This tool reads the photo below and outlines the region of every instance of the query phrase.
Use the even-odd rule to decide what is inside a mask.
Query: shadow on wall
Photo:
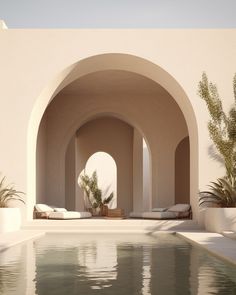
[[[216,148],[212,143],[208,148],[208,154],[212,160],[213,159],[214,161],[218,161],[216,162],[220,163],[221,166],[224,167],[225,163],[223,158],[216,149]]]
[[[190,148],[189,137],[186,137],[182,140],[181,140],[176,149],[175,154],[175,202],[176,204],[181,203],[185,203],[189,204],[190,202]]]

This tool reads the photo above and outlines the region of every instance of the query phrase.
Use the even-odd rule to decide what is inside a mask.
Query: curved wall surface
[[[160,84],[176,101],[184,115],[187,123],[190,140],[190,190],[191,200],[195,219],[198,212],[198,190],[204,189],[209,182],[224,174],[223,169],[215,162],[210,159],[208,152],[210,142],[206,125],[209,117],[204,104],[197,95],[197,85],[203,71],[207,73],[210,79],[217,83],[220,94],[224,101],[224,105],[227,109],[233,101],[232,80],[235,71],[236,55],[236,38],[235,29],[219,30],[160,30],[156,29],[144,30],[44,30],[8,30],[0,30],[1,47],[0,52],[0,79],[1,83],[0,92],[2,106],[0,110],[0,128],[2,142],[7,143],[2,145],[0,158],[1,170],[16,184],[19,189],[27,192],[28,219],[32,218],[32,208],[36,200],[36,147],[39,125],[47,105],[60,90],[73,81],[89,73],[104,70],[125,70],[140,74],[147,77]]]
[[[134,187],[134,194],[133,198],[137,199],[140,194],[142,179],[141,167],[136,163],[142,163],[142,152],[143,148],[142,137],[146,138],[151,157],[152,176],[151,199],[152,206],[157,207],[171,206],[175,201],[175,149],[177,145],[188,133],[186,122],[180,109],[175,101],[166,90],[156,83],[140,75],[123,71],[101,71],[82,77],[69,85],[58,94],[49,105],[44,115],[41,125],[46,131],[46,143],[45,148],[47,156],[45,165],[46,169],[41,174],[46,176],[47,198],[50,203],[57,202],[57,206],[65,206],[65,156],[68,144],[75,133],[79,129],[85,138],[91,136],[91,131],[83,132],[86,126],[90,126],[89,120],[106,116],[122,119],[125,123],[121,126],[128,124],[137,130],[136,135],[140,134],[140,141],[134,139],[132,151],[125,160],[128,172],[133,164],[134,177],[126,177],[130,187]],[[110,119],[110,123],[104,124],[105,133],[94,123],[92,130],[97,130],[94,134],[103,138],[102,143],[107,143],[97,149],[112,153],[103,149],[111,147],[117,151],[116,156],[122,158],[122,142],[126,142],[125,138],[125,129],[121,132],[114,123],[119,121]],[[127,207],[127,211],[132,211],[132,189],[127,193],[123,193],[122,186],[118,186],[122,191],[121,195],[131,202]],[[99,141],[95,141],[82,150],[90,155],[96,151]],[[39,158],[43,159],[45,152],[38,149]],[[109,129],[110,131],[107,138],[112,135],[112,141],[105,140]],[[143,210],[142,206],[135,206],[136,210]],[[123,169],[121,175],[125,175],[125,167],[123,163]],[[39,148],[41,140],[39,136],[38,143]],[[137,158],[132,165],[133,157]],[[119,148],[117,148],[120,137]],[[113,134],[112,125],[114,130]]]

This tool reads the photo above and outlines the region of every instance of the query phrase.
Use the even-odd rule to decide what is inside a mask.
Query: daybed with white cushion
[[[187,218],[191,218],[191,206],[188,204],[177,204],[168,208],[153,208],[152,211],[144,212],[131,212],[130,215],[131,218],[138,218],[157,219],[176,219]]]
[[[56,219],[74,219],[89,218],[92,216],[90,212],[82,212],[72,211],[68,211],[64,208],[53,208],[47,205],[43,204],[36,204],[34,208],[35,209],[36,217],[37,218]]]

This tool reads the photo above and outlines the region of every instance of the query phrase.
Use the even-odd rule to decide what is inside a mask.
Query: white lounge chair
[[[143,212],[131,212],[130,215],[131,218],[138,218],[157,219],[175,219],[188,218],[192,218],[191,213],[191,206],[188,204],[177,204],[168,208],[154,208],[153,211]]]
[[[57,219],[63,219],[61,220],[70,219],[75,219],[88,218],[92,217],[92,214],[89,212],[82,212],[72,211],[68,211],[64,208],[53,208],[45,204],[36,204],[34,208],[36,218]]]

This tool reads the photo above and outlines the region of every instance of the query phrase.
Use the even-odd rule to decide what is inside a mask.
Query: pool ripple
[[[17,245],[1,253],[0,260],[0,294],[13,295],[48,295],[75,294],[90,295],[95,294],[130,295],[134,294],[147,295],[155,294],[174,295],[197,294],[201,295],[214,294],[236,294],[236,267],[213,256],[201,248],[193,246],[184,240],[174,235],[162,235],[155,237],[144,235],[134,235],[130,234],[118,235],[107,235],[49,234],[40,238]]]

